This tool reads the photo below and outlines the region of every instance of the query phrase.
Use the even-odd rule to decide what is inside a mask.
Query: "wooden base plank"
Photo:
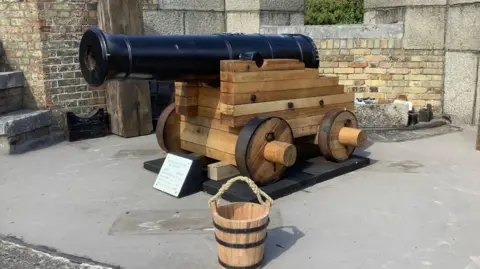
[[[208,165],[207,170],[209,179],[217,181],[222,180],[236,176],[240,175],[240,173],[236,167],[228,163],[224,162],[219,162]]]
[[[319,69],[303,69],[301,70],[280,70],[270,71],[248,72],[221,72],[221,81],[227,82],[240,83],[251,82],[272,81],[276,81],[298,79],[313,79],[319,76]]]
[[[315,97],[298,99],[284,100],[269,102],[251,104],[239,105],[229,105],[221,104],[221,113],[224,115],[235,116],[239,116],[255,114],[266,113],[278,111],[282,111],[290,109],[299,109],[315,107],[320,107],[326,105],[353,102],[355,97],[354,93],[344,93],[344,94]]]
[[[182,149],[183,149],[190,152],[194,152],[198,154],[200,154],[212,159],[217,160],[234,165],[236,165],[235,155],[224,152],[223,151],[207,147],[203,145],[196,144],[188,141],[182,140],[181,141],[181,145]]]
[[[344,93],[344,85],[335,85],[333,86],[318,87],[312,88],[280,91],[237,94],[221,93],[220,98],[220,102],[227,105],[237,105],[268,102],[283,100],[296,99],[312,97],[324,96],[340,94]]]
[[[203,117],[199,116],[195,117],[190,117],[182,116],[180,117],[181,121],[204,127],[222,131],[225,132],[238,135],[241,131],[241,127],[237,128],[233,128],[228,126],[229,125],[222,124],[221,120],[219,119]]]
[[[185,122],[181,122],[180,126],[182,131],[181,136],[181,140],[190,142],[196,144],[205,146],[209,148],[215,149],[226,153],[234,155],[235,153],[235,149],[238,138],[238,136],[230,133],[204,127]]]
[[[301,79],[293,80],[275,81],[253,82],[241,83],[221,82],[221,92],[226,93],[232,93],[236,94],[249,93],[266,92],[288,90],[293,90],[311,88],[329,86],[334,86],[339,84],[339,77],[334,77],[324,76],[319,78],[311,79]]]
[[[225,124],[231,127],[236,128],[240,127],[245,126],[247,122],[251,119],[256,116],[277,116],[282,118],[288,121],[293,119],[311,117],[323,115],[327,113],[328,111],[336,109],[341,109],[354,110],[354,103],[352,102],[338,104],[328,105],[310,108],[293,109],[293,110],[278,111],[266,113],[238,116],[221,115],[222,124]]]
[[[254,61],[225,60],[220,62],[220,68],[222,72],[256,72],[261,71],[284,70],[301,70],[305,69],[305,64],[299,60],[291,59],[268,59],[264,61],[263,66],[259,68]]]

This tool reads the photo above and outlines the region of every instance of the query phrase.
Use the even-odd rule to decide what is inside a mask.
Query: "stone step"
[[[0,155],[18,154],[53,144],[62,139],[56,134],[51,134],[50,127],[52,123],[52,115],[50,111],[46,110],[41,110],[23,109],[16,111],[1,115],[0,116]]]
[[[14,71],[10,72],[0,72],[0,91],[8,89],[15,88],[23,87],[25,84],[25,80],[24,73],[21,71]]]
[[[23,108],[23,104],[24,88],[25,80],[23,72],[0,72],[0,114],[8,113],[14,111],[18,110]]]

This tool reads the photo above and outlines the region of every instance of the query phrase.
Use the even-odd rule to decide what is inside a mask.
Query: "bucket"
[[[269,223],[269,216],[270,208],[273,202],[269,196],[259,189],[257,185],[250,179],[245,177],[235,177],[224,184],[215,196],[210,199],[209,204],[212,211],[213,218],[213,222],[215,229],[215,237],[217,244],[219,268],[228,269],[260,269],[264,258],[264,244],[267,237],[266,229]],[[219,205],[219,202],[224,192],[230,188],[232,184],[237,181],[242,181],[248,184],[252,191],[255,193],[260,204],[245,202],[233,203],[225,205]],[[262,199],[261,195],[265,198],[266,202]]]

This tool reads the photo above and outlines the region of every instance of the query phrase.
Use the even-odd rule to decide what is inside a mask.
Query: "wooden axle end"
[[[283,142],[277,141],[274,141],[267,143],[264,149],[264,158],[268,161],[275,163],[281,164],[287,167],[291,167],[296,162],[297,156],[297,151],[295,146],[291,144]]]
[[[339,133],[339,142],[344,145],[352,146],[357,147],[362,147],[367,142],[368,138],[368,136],[366,132],[362,130],[354,128],[346,127],[342,127]]]

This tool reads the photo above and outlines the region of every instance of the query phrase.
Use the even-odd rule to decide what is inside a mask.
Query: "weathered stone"
[[[358,120],[360,126],[367,128],[395,128],[404,127],[408,126],[408,117],[409,107],[408,103],[394,103],[390,104],[382,104],[360,105],[355,105],[355,113]]]
[[[449,8],[448,16],[447,33],[446,43],[447,49],[464,50],[480,50],[480,5],[462,5],[458,6],[453,6]]]
[[[305,7],[305,0],[261,0],[260,3],[260,8],[261,10],[282,11],[304,11]],[[242,2],[244,1],[239,1]]]
[[[474,123],[480,125],[480,57],[478,60],[478,70],[477,81],[476,98],[477,96],[476,103],[476,107],[474,117]]]
[[[324,40],[327,39],[357,39],[355,38],[364,39],[400,39],[403,35],[403,24],[384,24],[380,25],[337,25],[329,26],[311,25],[297,26],[261,26],[261,33],[281,34],[283,33],[294,34],[304,34],[314,39]]]
[[[418,6],[439,5],[446,5],[447,1],[448,0],[393,0],[389,1],[383,0],[365,0],[364,3],[364,7],[367,9],[371,8],[388,7],[409,6]]]
[[[260,0],[241,0],[243,1],[235,0],[225,0],[225,9],[227,12],[230,11],[259,11],[260,9]]]
[[[3,42],[0,40],[0,57],[4,56],[5,55],[5,51],[3,46]]]
[[[190,11],[185,12],[185,34],[211,34],[216,33],[225,32],[225,20],[223,12],[210,12]]]
[[[403,40],[403,44],[405,49],[444,49],[445,21],[445,7],[416,7],[414,8],[407,8],[405,15],[405,35]]]
[[[304,25],[305,23],[305,14],[303,13],[292,13],[291,12],[290,17],[289,25]]]
[[[266,11],[262,11],[260,15],[260,25],[276,25],[280,26],[285,25],[289,25],[290,21],[290,17],[288,13],[282,13]]]
[[[23,87],[25,83],[25,80],[24,73],[20,71],[17,71],[13,72],[0,72],[0,91],[6,89],[12,88]]]
[[[446,52],[445,74],[444,105],[444,113],[451,115],[452,119],[455,124],[472,124],[474,109],[475,96],[477,77],[478,56],[472,53],[452,52]]]
[[[474,3],[480,3],[480,0],[450,0],[449,3],[451,5],[459,4]]]
[[[46,110],[38,110],[24,109],[13,112],[5,114],[0,116],[0,136],[4,136],[9,137],[20,134],[28,132],[40,128],[51,125],[51,112]]]
[[[196,10],[209,11],[224,11],[225,7],[225,1],[223,0],[166,0],[159,0],[159,7],[163,10],[167,9],[176,10],[193,10],[198,11]]]
[[[15,111],[21,109],[23,106],[23,87],[19,87],[15,88],[11,88],[3,90],[0,90],[0,115],[3,114]]]
[[[364,14],[364,24],[389,24],[403,22],[405,18],[405,8],[403,7],[399,7],[397,8],[383,9],[366,11]]]
[[[50,146],[56,143],[60,142],[64,140],[64,136],[63,132],[52,133],[49,126],[39,128],[28,132],[8,137],[4,136],[0,136],[0,155],[4,155],[21,154],[26,152],[44,147]]]
[[[227,12],[227,32],[247,33],[258,33],[260,30],[260,12]]]
[[[143,15],[144,21],[145,34],[150,35],[166,35],[185,34],[184,16],[185,16],[184,12],[179,11],[154,10],[156,11],[144,11]]]

